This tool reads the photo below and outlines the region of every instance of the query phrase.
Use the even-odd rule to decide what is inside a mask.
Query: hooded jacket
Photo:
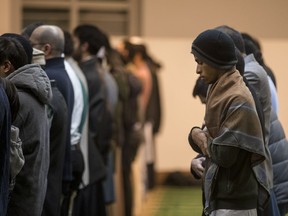
[[[20,104],[20,108],[16,119],[14,125],[19,128],[19,136],[22,141],[23,154],[25,159],[25,163],[19,174],[16,177],[16,183],[12,193],[8,208],[8,215],[37,216],[41,215],[44,200],[46,192],[47,182],[47,176],[49,165],[49,141],[50,119],[48,111],[48,104],[52,98],[52,93],[49,79],[44,71],[39,65],[33,64],[28,64],[18,69],[6,77],[17,87],[17,91],[19,95]]]

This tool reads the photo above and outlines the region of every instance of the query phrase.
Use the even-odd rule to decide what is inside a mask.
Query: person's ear
[[[9,73],[14,71],[14,67],[13,66],[9,60],[5,60],[4,62],[0,67],[1,67],[1,71],[7,75],[9,74]]]
[[[52,46],[51,45],[47,43],[48,44],[44,44],[42,50],[44,52],[45,56],[49,56],[52,52]]]

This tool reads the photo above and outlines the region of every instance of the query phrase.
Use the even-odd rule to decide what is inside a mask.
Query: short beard
[[[74,60],[78,62],[78,63],[81,62],[82,58],[82,54],[78,52],[74,52],[72,56]]]

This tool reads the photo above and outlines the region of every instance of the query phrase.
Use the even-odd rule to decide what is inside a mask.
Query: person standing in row
[[[106,166],[109,150],[110,152],[112,133],[112,117],[107,106],[106,91],[101,71],[101,67],[97,57],[98,50],[103,46],[103,40],[101,31],[97,27],[90,25],[79,25],[74,30],[72,35],[75,49],[73,55],[74,58],[78,63],[85,76],[88,85],[89,105],[88,129],[89,167],[90,171],[89,184],[79,191],[75,200],[75,204],[74,209],[75,215],[98,215],[104,216],[107,214],[104,194],[103,185],[106,175]]]
[[[197,63],[196,73],[209,84],[211,84],[206,100],[205,127],[202,129],[198,127],[193,127],[189,135],[189,143],[194,150],[205,155],[206,159],[204,187],[205,199],[205,206],[204,213],[207,215],[242,215],[257,215],[257,204],[259,188],[259,182],[254,167],[264,160],[265,156],[262,131],[260,122],[252,95],[246,86],[239,72],[236,68],[237,59],[234,44],[230,37],[224,33],[214,29],[204,31],[192,42],[192,53]]]
[[[52,210],[58,212],[61,199],[61,190],[64,201],[64,205],[69,198],[67,194],[70,190],[70,184],[72,180],[71,148],[71,135],[70,131],[72,114],[74,102],[74,96],[73,87],[64,65],[64,59],[62,56],[64,49],[64,36],[63,32],[59,27],[52,25],[39,25],[32,33],[30,37],[30,41],[33,47],[44,52],[46,62],[45,71],[51,81],[55,82],[58,89],[64,98],[66,103],[68,113],[67,120],[67,126],[66,135],[64,143],[58,143],[58,148],[61,153],[57,154],[57,159],[53,158],[53,164],[57,162],[57,166],[50,166],[50,170],[48,179],[48,188],[46,196],[45,206],[48,205],[43,213],[48,212]],[[65,147],[65,152],[63,152],[63,144]],[[63,211],[66,211],[65,206]]]
[[[0,78],[0,122],[1,127],[0,128],[0,188],[1,192],[0,197],[0,215],[7,215],[7,210],[9,194],[9,186],[10,176],[9,172],[10,166],[9,162],[10,158],[10,137],[12,137],[10,130],[13,117],[13,110],[10,110],[10,105],[13,109],[13,105],[9,101],[8,95],[6,93],[5,89],[13,89],[8,85],[13,85],[10,81],[3,78]],[[9,91],[16,96],[14,100],[18,102],[18,109],[19,107],[19,102],[17,93],[14,86],[13,87],[16,92]],[[4,55],[0,51],[0,65],[2,65],[4,59]],[[0,68],[0,74],[2,71]],[[17,110],[16,113],[17,116]]]
[[[250,85],[253,89],[260,103],[263,114],[264,121],[263,127],[264,131],[263,132],[265,144],[265,159],[259,166],[261,167],[257,171],[258,173],[262,173],[262,178],[260,179],[262,187],[262,193],[266,193],[267,189],[269,192],[269,205],[267,205],[265,209],[258,208],[258,215],[265,216],[271,215],[275,216],[279,215],[279,213],[273,188],[273,176],[272,159],[270,151],[268,145],[269,145],[270,129],[270,117],[272,109],[271,91],[270,87],[267,73],[264,69],[256,60],[253,53],[248,54],[245,49],[245,44],[242,36],[240,32],[235,29],[231,27],[226,25],[216,27],[216,29],[225,33],[233,40],[235,47],[239,50],[242,55],[244,59],[245,64],[244,71],[244,76]],[[259,200],[262,204],[265,200]]]
[[[14,124],[20,131],[19,136],[22,141],[22,145],[25,163],[19,174],[16,177],[16,182],[12,192],[8,207],[8,215],[39,216],[41,214],[46,192],[47,184],[47,176],[49,165],[49,140],[50,118],[47,107],[52,98],[52,93],[49,79],[46,74],[39,65],[31,64],[32,54],[32,48],[29,42],[20,39],[24,45],[26,49],[24,50],[22,45],[15,39],[8,37],[0,37],[0,48],[2,51],[4,61],[1,66],[3,69],[0,75],[5,77],[15,84],[19,96],[20,104],[20,108]]]

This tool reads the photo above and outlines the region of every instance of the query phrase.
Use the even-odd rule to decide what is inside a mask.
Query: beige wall
[[[11,9],[9,0],[3,0],[2,5],[3,3],[3,7],[0,7],[1,20],[0,31],[1,34],[9,30],[11,25],[11,21],[10,14]],[[4,21],[5,19],[5,23]]]
[[[1,0],[0,15],[0,34],[2,34],[8,32],[19,32],[21,24],[21,16],[22,12],[21,11],[21,0]]]
[[[259,37],[272,38],[287,38],[288,36],[287,20],[288,16],[287,10],[288,6],[288,0],[237,0],[239,1],[223,0],[212,1],[210,0],[142,0],[142,5],[143,15],[142,20],[143,24],[142,29],[143,36],[154,37],[192,37],[201,31],[208,28],[214,27],[218,25],[226,24],[234,27],[241,31],[246,31],[254,34]]]

